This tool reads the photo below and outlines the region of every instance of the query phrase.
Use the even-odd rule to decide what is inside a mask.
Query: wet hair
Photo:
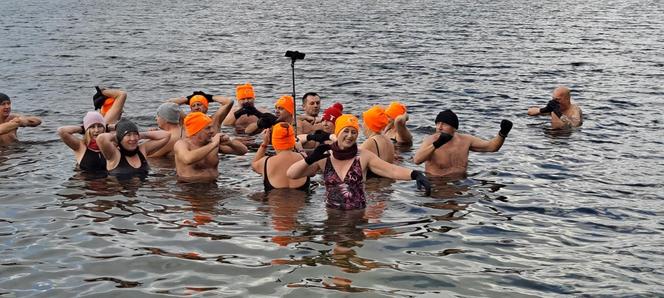
[[[11,102],[10,97],[7,95],[3,93],[0,93],[0,103],[2,103],[6,101],[7,101]]]
[[[308,96],[320,96],[315,92],[308,92],[304,94],[302,98],[302,103],[303,105],[306,104],[306,100]]]

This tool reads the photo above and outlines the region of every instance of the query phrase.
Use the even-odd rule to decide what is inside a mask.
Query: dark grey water
[[[0,91],[12,95],[14,112],[38,115],[44,120],[39,128],[19,130],[21,143],[0,148],[0,296],[38,296],[42,297],[184,295],[229,296],[299,296],[360,294],[374,296],[557,296],[561,295],[660,296],[664,287],[663,196],[664,166],[662,121],[664,65],[664,3],[660,1],[252,1],[7,1],[0,2]],[[235,84],[252,81],[261,105],[267,107],[290,90],[290,64],[282,55],[287,48],[307,52],[306,60],[297,63],[297,93],[313,90],[322,94],[324,107],[338,100],[356,114],[371,105],[397,99],[407,102],[411,113],[410,127],[418,141],[432,130],[432,119],[439,110],[452,107],[460,116],[462,130],[485,138],[494,136],[503,117],[514,121],[514,128],[500,153],[472,154],[467,180],[437,182],[433,197],[421,197],[410,182],[371,181],[367,187],[371,200],[365,212],[326,213],[321,186],[309,196],[293,193],[262,194],[261,178],[248,171],[252,155],[223,158],[217,185],[176,184],[173,169],[153,161],[154,174],[144,182],[85,179],[75,174],[73,155],[54,133],[58,126],[78,123],[90,107],[95,84],[121,87],[129,92],[125,115],[145,128],[154,125],[154,112],[161,101],[199,89],[232,96]],[[587,117],[582,129],[562,133],[549,131],[547,120],[525,117],[527,106],[545,103],[557,84],[568,84]],[[401,154],[408,168],[417,145]]]

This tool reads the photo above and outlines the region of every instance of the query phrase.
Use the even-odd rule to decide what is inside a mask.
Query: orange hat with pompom
[[[247,84],[236,86],[236,98],[237,100],[250,99],[255,99],[255,96],[253,86],[249,83],[245,83]]]
[[[359,124],[358,120],[354,115],[350,114],[343,114],[336,119],[335,124],[335,134],[338,135],[340,134],[338,133],[346,127],[352,127],[356,129],[357,130],[359,130]]]
[[[390,118],[394,120],[395,119],[399,116],[404,114],[408,111],[407,110],[406,106],[400,102],[396,101],[392,101],[389,106],[385,109],[385,114],[387,114]]]
[[[212,119],[203,113],[199,112],[192,112],[187,115],[184,120],[184,124],[186,131],[187,136],[190,137],[203,129],[212,122]]]
[[[363,120],[365,127],[374,132],[379,132],[383,130],[387,126],[389,122],[389,118],[385,113],[382,107],[377,105],[372,107],[368,110],[363,113]]]
[[[272,127],[272,144],[275,150],[289,150],[294,148],[296,142],[294,129],[291,125],[285,122],[280,122]]]

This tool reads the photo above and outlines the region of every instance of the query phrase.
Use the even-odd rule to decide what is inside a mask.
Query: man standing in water
[[[456,132],[459,124],[458,119],[455,113],[448,109],[438,114],[435,120],[436,126],[436,133],[424,139],[419,149],[414,156],[414,161],[417,165],[425,161],[425,171],[430,174],[436,176],[461,176],[465,175],[467,168],[469,151],[482,152],[495,152],[499,150],[512,127],[512,123],[508,120],[502,120],[500,132],[492,139],[487,141],[471,135],[458,133]]]
[[[304,115],[297,116],[297,134],[308,134],[317,130],[321,130],[322,126],[321,122],[323,120],[317,117],[320,111],[321,100],[319,95],[314,92],[307,92],[302,99],[302,107],[304,111]]]
[[[583,116],[580,107],[571,101],[570,89],[565,86],[559,86],[553,91],[552,98],[544,108],[534,107],[529,107],[527,114],[530,116],[547,115],[551,115],[551,124],[553,129],[559,129],[577,127],[581,126],[583,121]]]
[[[14,114],[11,114],[11,102],[10,97],[3,93],[0,93],[0,145],[8,144],[17,141],[17,129],[20,127],[34,127],[41,124],[40,118],[32,116],[22,116]]]
[[[236,140],[232,140],[226,135],[222,133],[216,133],[212,126],[213,120],[206,115],[200,112],[192,112],[185,118],[184,122],[187,138],[182,139],[177,141],[174,146],[176,170],[178,180],[192,182],[212,182],[216,180],[219,174],[218,168],[219,158],[218,153],[244,155],[248,151],[246,146]]]

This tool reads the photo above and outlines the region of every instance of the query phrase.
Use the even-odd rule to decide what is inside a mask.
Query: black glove
[[[560,105],[557,101],[553,100],[550,100],[547,104],[547,106],[543,108],[540,108],[540,113],[549,113],[554,112],[559,118],[562,114],[562,113],[560,109]]]
[[[505,120],[502,120],[500,125],[501,127],[499,134],[501,137],[506,138],[508,134],[512,128],[513,124],[511,121],[507,120],[503,119]]]
[[[412,180],[416,180],[416,185],[418,190],[424,188],[425,192],[425,195],[428,196],[431,194],[431,185],[429,181],[423,173],[419,171],[415,170],[413,170],[410,175]]]
[[[315,132],[307,135],[306,140],[309,141],[315,141],[319,143],[322,143],[328,140],[329,140],[330,133],[325,132],[321,130],[316,130]]]
[[[246,105],[248,106],[244,106],[236,111],[234,114],[235,118],[238,119],[243,115],[252,115],[261,118],[264,114],[260,112],[252,105]]]
[[[265,113],[260,116],[260,117],[257,122],[257,126],[261,129],[264,129],[269,128],[276,124],[278,118],[274,115],[270,113]]]
[[[330,156],[330,154],[326,152],[331,149],[331,145],[327,144],[321,144],[318,146],[304,159],[308,166],[318,161],[326,158]]]
[[[442,132],[441,132],[437,140],[433,142],[433,145],[436,149],[440,147],[452,139],[453,137],[452,135]]]
[[[95,110],[101,109],[106,99],[106,96],[102,93],[105,88],[100,88],[99,86],[95,86],[96,92],[93,96],[93,103]]]

